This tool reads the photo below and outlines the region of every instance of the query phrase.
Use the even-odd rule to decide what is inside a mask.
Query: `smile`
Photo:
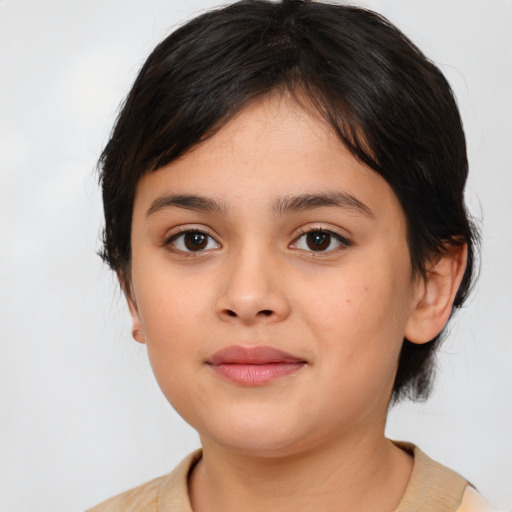
[[[207,362],[218,375],[234,383],[246,386],[261,386],[281,378],[295,374],[306,365],[306,361],[271,347],[265,346],[249,347],[233,346],[221,350],[213,355]]]

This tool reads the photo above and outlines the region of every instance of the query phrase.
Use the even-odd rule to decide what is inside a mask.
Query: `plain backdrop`
[[[174,26],[217,4],[211,0],[0,0],[0,508],[0,512],[78,512],[108,497],[171,470],[176,463],[199,444],[195,432],[178,417],[164,399],[151,375],[144,348],[131,340],[129,318],[113,277],[96,255],[102,223],[95,164],[121,103],[147,54]],[[480,282],[468,306],[455,318],[449,339],[441,350],[436,391],[427,404],[402,404],[389,415],[388,435],[417,443],[426,453],[467,476],[497,508],[512,510],[512,153],[512,0],[370,0],[358,2],[389,17],[445,72],[457,95],[467,134],[471,173],[466,197],[472,213],[482,221],[483,245]]]

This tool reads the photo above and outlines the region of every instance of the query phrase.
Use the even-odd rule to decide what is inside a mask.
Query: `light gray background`
[[[128,315],[112,277],[96,255],[102,212],[94,167],[120,104],[148,52],[174,25],[216,4],[210,0],[179,1],[161,0],[0,0],[0,488],[0,512],[78,512],[112,495],[168,471],[198,444],[197,436],[168,406],[153,380],[143,348],[131,340]],[[498,508],[512,509],[512,233],[512,2],[508,0],[368,0],[360,3],[387,15],[443,69],[456,91],[468,137],[471,172],[467,199],[473,213],[483,220],[483,247],[481,281],[468,307],[456,318],[449,341],[442,349],[436,393],[426,405],[401,405],[390,414],[388,435],[413,442],[472,481]]]

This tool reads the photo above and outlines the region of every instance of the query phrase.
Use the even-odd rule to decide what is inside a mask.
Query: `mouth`
[[[224,378],[237,384],[248,386],[259,386],[267,384],[275,380],[294,375],[307,365],[307,361],[269,346],[259,346],[251,347],[233,346],[221,350],[214,354],[207,362],[215,373]]]

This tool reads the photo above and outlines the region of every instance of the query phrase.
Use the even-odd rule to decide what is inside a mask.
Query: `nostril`
[[[266,309],[264,310],[259,310],[254,316],[254,313],[247,315],[247,318],[251,318],[255,319],[258,318],[267,318],[271,317],[275,314],[275,310]],[[237,310],[229,309],[226,308],[222,310],[222,314],[228,317],[245,319],[246,315],[245,312],[237,312]]]

